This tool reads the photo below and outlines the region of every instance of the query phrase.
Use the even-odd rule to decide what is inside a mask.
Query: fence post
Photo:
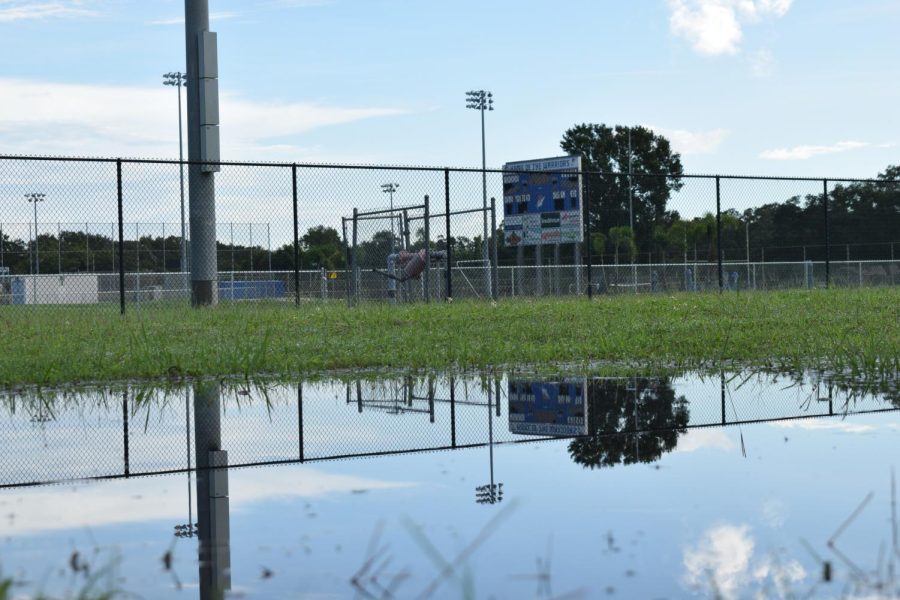
[[[344,269],[345,281],[345,288],[348,307],[351,306],[351,289],[350,284],[351,280],[351,276],[348,272],[351,262],[350,248],[347,243],[346,218],[342,217],[341,219],[342,223],[342,238],[345,254],[345,265]]]
[[[300,285],[299,264],[300,260],[299,245],[298,216],[297,179],[297,166],[295,162],[291,167],[292,173],[292,198],[293,220],[293,244],[294,266],[295,304],[299,306],[300,302]]]
[[[431,264],[430,263],[430,222],[429,199],[429,195],[424,195],[424,212],[425,224],[424,222],[425,252],[424,288],[424,300],[426,303],[430,302],[430,276],[429,278]]]
[[[117,158],[117,201],[118,223],[118,253],[119,263],[120,313],[125,315],[125,281],[124,238],[123,211],[122,174],[122,160]]]
[[[590,214],[590,189],[586,179],[583,186],[585,191],[582,204],[587,231],[587,241],[586,245],[587,253],[587,295],[589,300],[592,299],[593,292],[592,277],[592,254],[593,250],[592,243],[592,230]]]
[[[352,294],[353,302],[357,304],[359,299],[358,297],[357,262],[358,221],[358,209],[354,207],[352,221],[352,239],[351,262],[351,276],[353,293]]]
[[[720,293],[724,290],[723,272],[723,257],[721,233],[721,220],[720,185],[720,177],[716,175],[716,225],[717,247],[718,284]]]
[[[495,198],[491,197],[491,248],[492,252],[491,259],[491,267],[492,295],[494,300],[499,299],[498,264],[498,242],[496,233],[497,229],[496,220],[496,203]]]
[[[830,230],[829,217],[828,194],[828,179],[823,179],[823,196],[824,218],[825,252],[825,283],[826,289],[830,287]]]
[[[449,169],[444,169],[445,204],[446,252],[446,300],[451,301],[453,296],[452,289],[452,254],[451,231],[450,206],[450,196]]]

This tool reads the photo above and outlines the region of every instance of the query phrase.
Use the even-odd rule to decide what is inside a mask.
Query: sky
[[[494,94],[496,110],[486,115],[487,165],[562,154],[558,144],[565,130],[580,122],[647,126],[669,137],[682,156],[686,173],[870,177],[898,161],[899,130],[895,114],[900,88],[892,67],[899,50],[899,0],[649,0],[494,1],[414,2],[405,0],[210,0],[211,28],[219,34],[222,159],[475,167],[482,163],[478,113],[465,109],[465,91],[484,88]],[[0,154],[23,154],[178,158],[176,90],[162,85],[162,73],[185,69],[183,3],[177,0],[0,0]]]

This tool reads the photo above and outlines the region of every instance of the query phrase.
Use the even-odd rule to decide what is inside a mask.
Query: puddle
[[[145,597],[466,597],[675,597],[718,594],[723,597],[897,593],[900,555],[892,474],[900,425],[900,400],[895,381],[846,381],[819,374],[681,373],[649,377],[501,374],[386,376],[373,380],[258,381],[251,384],[205,382],[156,388],[134,386],[5,394],[0,407],[0,577],[14,580],[13,596],[40,592],[65,597],[94,584],[97,593],[116,590]]]

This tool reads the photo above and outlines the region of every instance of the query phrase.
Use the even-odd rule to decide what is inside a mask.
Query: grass
[[[570,299],[505,300],[495,304],[480,302],[399,306],[372,303],[351,310],[341,304],[224,304],[214,309],[192,310],[185,305],[166,305],[138,310],[132,307],[123,318],[112,307],[84,306],[0,307],[0,387],[13,388],[19,385],[197,376],[247,376],[271,373],[291,375],[326,369],[457,368],[552,363],[586,366],[607,363],[673,368],[716,368],[731,365],[792,370],[809,368],[894,374],[900,370],[900,288],[751,293],[650,295]]]

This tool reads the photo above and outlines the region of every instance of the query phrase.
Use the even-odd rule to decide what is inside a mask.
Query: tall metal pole
[[[827,179],[823,181],[823,200],[824,218],[825,252],[825,283],[827,289],[830,285],[830,238],[829,217],[828,194],[828,182]]]
[[[629,204],[629,223],[633,239],[634,237],[633,206],[633,194],[632,171],[632,151],[631,132],[631,128],[629,125],[628,132],[628,182]]]
[[[192,305],[196,307],[217,305],[217,276],[215,193],[214,171],[219,170],[218,133],[218,104],[216,38],[209,30],[209,15],[208,0],[185,0],[185,41],[187,76],[187,104],[189,179],[189,212],[191,247],[191,291]]]
[[[720,181],[720,178],[718,175],[715,180],[716,186],[716,227],[718,279],[719,291],[722,292],[724,288],[723,257],[722,250],[721,225]]]
[[[446,300],[451,301],[453,296],[452,287],[452,243],[451,232],[450,209],[450,194],[449,169],[444,169],[445,199],[445,226],[446,230],[445,234],[446,238]]]
[[[120,313],[125,315],[125,266],[124,243],[123,201],[122,162],[120,158],[116,163],[117,173],[117,213],[118,235],[118,264],[119,286]]]
[[[488,239],[488,213],[486,183],[486,155],[485,132],[485,111],[493,111],[493,98],[492,93],[485,90],[467,91],[467,108],[479,110],[481,122],[482,162],[483,197],[483,225],[482,258],[485,270],[486,295],[490,296],[492,289]]]
[[[179,144],[180,195],[181,242],[180,263],[180,273],[186,273],[188,268],[187,259],[186,234],[185,211],[184,176],[183,140],[182,123],[181,85],[186,75],[182,74],[178,79],[177,89],[178,103]]]
[[[300,281],[299,270],[300,256],[298,222],[297,180],[297,165],[292,163],[292,199],[293,221],[293,244],[295,301],[296,306],[300,304]]]
[[[181,89],[182,85],[186,85],[186,74],[181,72],[169,72],[164,75],[164,85],[176,87],[177,94],[178,114],[179,144],[180,193],[181,242],[180,257],[180,264],[179,273],[187,273],[187,253],[185,223],[184,168],[183,145],[182,118]]]

